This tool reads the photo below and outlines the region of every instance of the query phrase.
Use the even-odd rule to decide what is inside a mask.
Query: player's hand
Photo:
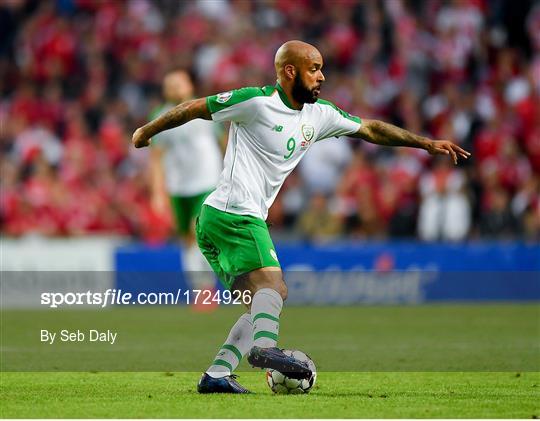
[[[471,154],[450,141],[430,141],[427,145],[426,150],[432,155],[450,155],[453,161],[457,166],[458,160],[458,156],[464,159],[468,159],[471,155]]]
[[[135,147],[136,148],[140,148],[148,146],[151,144],[151,139],[147,137],[142,128],[137,128],[132,137],[132,143]]]

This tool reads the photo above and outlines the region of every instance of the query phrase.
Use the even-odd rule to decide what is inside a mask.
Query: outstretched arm
[[[206,97],[182,103],[136,130],[133,135],[132,140],[133,145],[137,148],[149,146],[151,137],[163,131],[179,126],[197,118],[211,120],[211,115],[206,103]]]
[[[352,137],[361,138],[371,143],[388,146],[405,146],[425,149],[432,155],[444,154],[451,155],[455,165],[457,164],[458,155],[466,160],[471,154],[453,143],[452,142],[443,140],[437,141],[416,135],[408,131],[387,123],[377,120],[370,120],[364,119],[360,128]]]

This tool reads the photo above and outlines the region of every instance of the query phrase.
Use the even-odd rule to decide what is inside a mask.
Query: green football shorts
[[[264,267],[280,267],[272,240],[265,222],[261,219],[253,216],[232,214],[217,209],[207,205],[203,205],[196,224],[196,234],[198,245],[212,268],[226,288],[231,288],[237,276]]]
[[[175,221],[177,233],[183,235],[188,234],[191,229],[193,221],[198,217],[202,204],[211,191],[192,196],[170,196],[170,202]]]

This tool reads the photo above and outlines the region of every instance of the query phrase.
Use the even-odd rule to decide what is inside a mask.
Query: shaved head
[[[280,77],[286,65],[292,65],[298,68],[307,62],[316,61],[320,62],[322,66],[322,57],[317,48],[310,44],[297,40],[292,40],[285,43],[277,50],[274,63],[277,75]]]
[[[322,56],[318,49],[312,45],[298,40],[292,40],[285,43],[277,50],[274,61],[278,82],[300,108],[305,103],[313,103],[317,101],[321,86],[325,79],[321,71],[323,64]]]

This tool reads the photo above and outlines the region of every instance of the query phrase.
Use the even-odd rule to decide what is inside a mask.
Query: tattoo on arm
[[[426,138],[412,133],[388,123],[377,120],[363,120],[362,124],[358,132],[352,137],[357,137],[372,143],[388,146],[405,146],[426,149],[430,141]]]
[[[205,97],[199,99],[187,101],[176,106],[167,112],[142,127],[147,136],[151,137],[163,131],[179,126],[197,118],[209,120],[212,118],[207,106]]]

